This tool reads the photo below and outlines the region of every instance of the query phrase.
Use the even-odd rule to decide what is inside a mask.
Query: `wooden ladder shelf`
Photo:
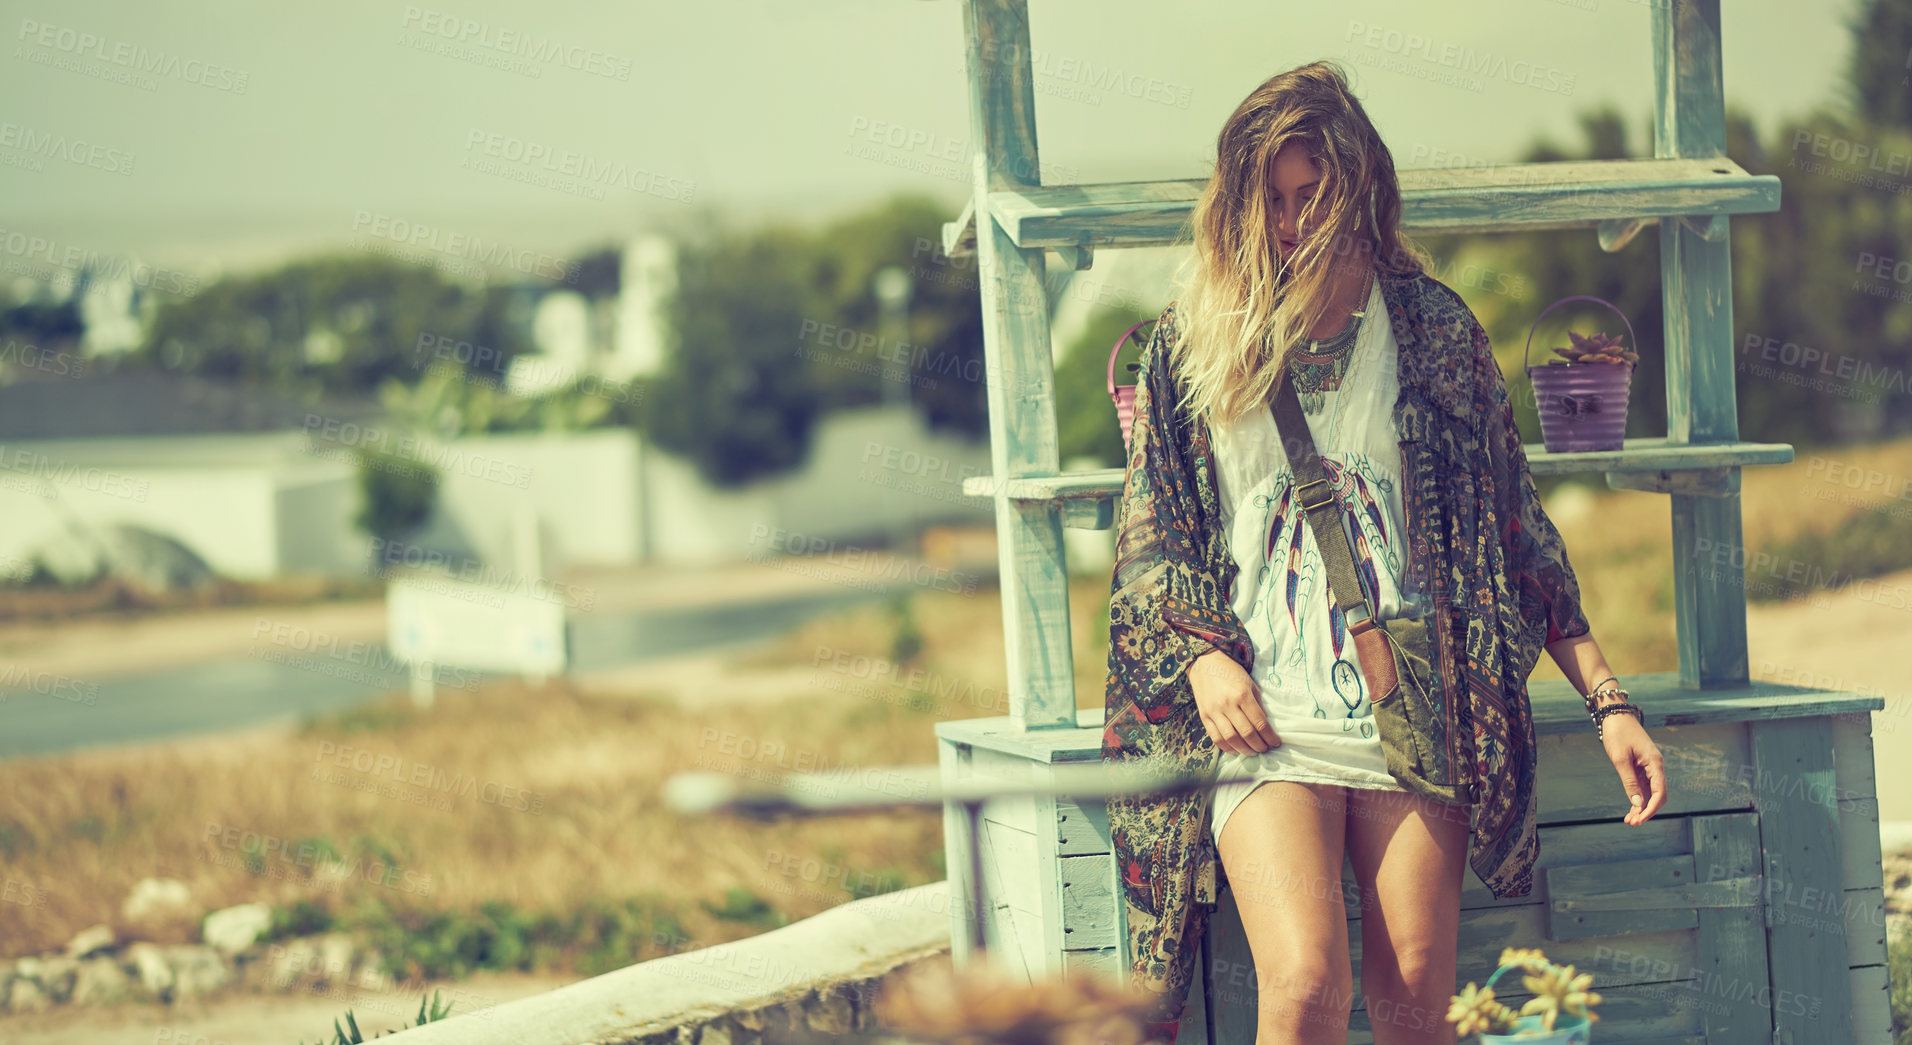
[[[1779,178],[1749,173],[1725,156],[1719,0],[1650,4],[1656,104],[1653,158],[1400,171],[1406,228],[1430,233],[1594,229],[1600,248],[1615,251],[1648,226],[1658,226],[1663,292],[1668,436],[1628,439],[1620,451],[1560,454],[1526,446],[1534,475],[1604,472],[1609,487],[1660,492],[1669,497],[1679,671],[1627,676],[1668,761],[1671,803],[1639,830],[1618,823],[1618,786],[1575,695],[1562,679],[1529,687],[1540,741],[1542,860],[1533,896],[1496,900],[1470,872],[1463,903],[1461,980],[1483,980],[1503,945],[1538,946],[1597,975],[1604,1039],[1660,1042],[1853,1041],[1888,1045],[1882,878],[1870,728],[1879,697],[1750,681],[1743,574],[1712,567],[1706,549],[1742,549],[1740,468],[1793,460],[1791,444],[1742,441],[1735,408],[1729,217],[1779,209]],[[1054,765],[1098,759],[1102,708],[1077,709],[1063,529],[1112,527],[1124,470],[1059,472],[1046,266],[1049,253],[1074,270],[1090,268],[1097,250],[1181,244],[1203,179],[1040,185],[1027,0],[964,0],[972,142],[977,143],[970,203],[942,231],[947,254],[976,254],[983,316],[993,474],[966,480],[964,491],[995,503],[1011,714],[937,724],[944,775],[1038,779]],[[1127,973],[1123,912],[1104,812],[1097,803],[1027,797],[985,806],[982,839],[992,949],[1034,977],[1083,969]],[[1223,981],[1214,970],[1253,966],[1224,890],[1178,1042],[1253,1041],[1253,976]],[[967,840],[954,810],[945,825],[955,958],[966,959]],[[1620,893],[1593,866],[1601,860],[1637,861],[1660,876]],[[1350,892],[1350,935],[1358,972],[1359,900]],[[1372,1041],[1357,998],[1351,1041]]]

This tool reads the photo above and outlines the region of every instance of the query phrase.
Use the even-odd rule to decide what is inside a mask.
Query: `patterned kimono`
[[[1424,733],[1413,736],[1426,777],[1399,781],[1413,790],[1475,805],[1468,864],[1497,898],[1528,895],[1537,854],[1535,737],[1525,683],[1546,643],[1590,631],[1562,541],[1544,511],[1531,477],[1505,383],[1483,327],[1455,291],[1425,273],[1379,280],[1398,349],[1400,392],[1391,416],[1402,455],[1402,490],[1411,577],[1433,603],[1434,667]],[[1141,760],[1158,770],[1214,774],[1221,754],[1203,728],[1185,672],[1197,657],[1218,649],[1252,671],[1254,648],[1228,600],[1236,569],[1222,529],[1207,423],[1178,409],[1180,383],[1165,362],[1175,320],[1173,303],[1164,312],[1143,352],[1112,577],[1110,644],[1103,759]],[[1198,883],[1212,883],[1219,863],[1208,828],[1212,791],[1111,800],[1107,810],[1123,887],[1134,981],[1158,993],[1158,1020],[1180,1017],[1208,911],[1197,899]]]

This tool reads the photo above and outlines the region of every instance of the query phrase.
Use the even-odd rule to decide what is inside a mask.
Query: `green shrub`
[[[356,451],[362,506],[353,522],[369,536],[388,541],[398,541],[429,519],[436,498],[440,475],[434,467],[378,449],[360,448]]]
[[[422,912],[393,910],[380,901],[368,900],[348,916],[336,920],[336,928],[356,930],[365,937],[395,978],[458,978],[479,970],[526,971],[556,967],[570,959],[584,975],[596,975],[672,951],[687,939],[681,923],[651,898],[633,897],[621,901],[595,900],[565,914],[524,912],[504,900],[485,903],[475,911]]]
[[[274,907],[271,913],[271,921],[261,940],[265,942],[311,935],[327,932],[333,928],[335,921],[333,914],[325,905],[310,899],[302,898],[297,900],[289,907]]]
[[[767,928],[774,928],[787,923],[787,919],[766,901],[751,891],[741,887],[732,887],[726,891],[724,902],[720,905],[701,904],[708,913],[720,919]]]

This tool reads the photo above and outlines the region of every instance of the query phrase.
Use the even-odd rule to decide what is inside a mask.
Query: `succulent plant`
[[[1601,1001],[1601,996],[1591,990],[1592,974],[1578,972],[1573,965],[1560,966],[1548,960],[1540,949],[1509,948],[1503,950],[1496,976],[1507,969],[1524,969],[1523,986],[1534,994],[1517,1013],[1496,999],[1491,986],[1478,987],[1470,981],[1462,992],[1452,996],[1446,1019],[1455,1024],[1458,1037],[1481,1033],[1513,1035],[1519,1017],[1538,1013],[1542,1023],[1536,1034],[1551,1033],[1560,1016],[1583,1017],[1590,1023],[1599,1019],[1591,1009]]]
[[[1563,358],[1548,361],[1548,365],[1599,364],[1636,364],[1639,358],[1636,352],[1625,347],[1618,336],[1610,336],[1600,331],[1586,337],[1569,330],[1570,346],[1555,347],[1552,351]]]
[[[1495,999],[1492,987],[1481,988],[1470,982],[1462,992],[1452,997],[1446,1019],[1456,1024],[1456,1035],[1463,1037],[1481,1032],[1498,1033],[1512,1032],[1518,1016],[1507,1006]]]

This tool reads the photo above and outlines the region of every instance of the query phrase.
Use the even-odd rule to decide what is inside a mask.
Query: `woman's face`
[[[1303,224],[1303,215],[1321,187],[1321,174],[1304,144],[1291,141],[1279,150],[1273,163],[1272,184],[1274,215],[1274,233],[1281,259],[1285,262],[1291,258],[1301,238],[1311,230]]]

